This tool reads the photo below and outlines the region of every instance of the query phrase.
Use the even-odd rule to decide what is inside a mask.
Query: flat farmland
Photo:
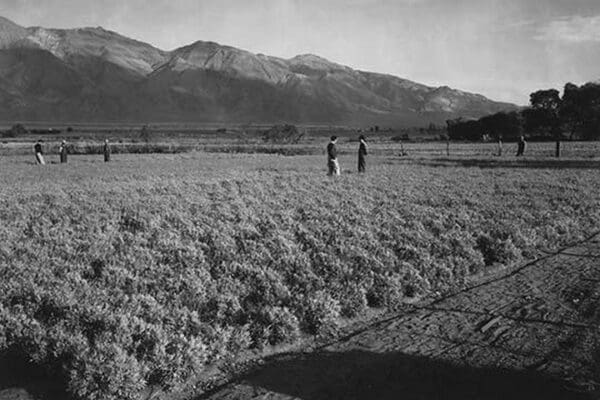
[[[101,154],[104,139],[110,139],[112,151],[120,154],[135,153],[180,153],[193,151],[217,153],[225,153],[301,155],[324,155],[330,133],[339,135],[338,146],[341,154],[356,155],[359,133],[343,131],[309,133],[297,143],[291,144],[263,141],[259,132],[244,133],[234,129],[221,134],[211,131],[153,131],[149,140],[141,139],[138,131],[88,131],[57,135],[30,135],[18,138],[5,138],[0,141],[0,157],[19,155],[32,155],[35,140],[42,140],[45,154],[50,154],[50,162],[58,160],[58,151],[61,141],[66,139],[70,154]],[[435,158],[446,157],[471,159],[481,157],[504,162],[515,158],[517,143],[502,143],[502,156],[498,158],[498,143],[482,142],[477,143],[463,142],[421,141],[393,141],[394,136],[371,136],[367,135],[370,154],[381,156],[394,156],[403,155],[410,158]],[[561,158],[572,159],[600,159],[600,142],[580,141],[562,141],[561,146]],[[555,154],[555,142],[529,142],[523,159],[552,158]]]
[[[565,143],[565,160],[548,159],[554,144],[530,144],[526,158],[492,157],[497,145],[453,145],[448,158],[445,144],[402,144],[407,156],[399,156],[400,144],[373,143],[365,175],[355,174],[354,143],[341,143],[341,177],[325,177],[325,160],[320,147],[314,144],[315,155],[229,154],[192,151],[178,154],[115,154],[110,164],[95,155],[71,155],[68,164],[34,165],[31,156],[8,155],[0,158],[0,321],[0,349],[32,361],[41,368],[59,375],[69,393],[82,398],[113,399],[134,398],[148,385],[176,391],[215,363],[244,351],[293,342],[310,335],[334,335],[342,321],[362,316],[374,309],[395,309],[422,297],[437,296],[464,285],[471,277],[536,257],[541,252],[576,242],[595,232],[600,222],[600,178],[595,144]]]

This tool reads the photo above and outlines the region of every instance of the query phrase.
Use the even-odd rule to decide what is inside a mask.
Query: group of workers
[[[517,145],[517,151],[516,156],[519,157],[524,155],[527,145],[527,143],[524,136],[522,135],[518,138]],[[498,156],[502,156],[503,152],[502,138],[500,136],[497,141],[498,148],[497,155]]]
[[[330,141],[327,147],[328,165],[328,175],[331,176],[336,175],[340,175],[340,168],[337,156],[338,155],[336,146],[337,140],[337,136],[331,136]],[[365,137],[362,135],[359,136],[358,161],[358,172],[362,173],[366,172],[366,165],[367,147]]]
[[[338,155],[336,146],[337,140],[337,136],[331,136],[330,141],[327,147],[328,165],[328,175],[340,175],[340,168],[337,156]],[[362,134],[359,138],[358,163],[358,172],[363,174],[366,170],[366,163],[367,147],[365,138]],[[38,140],[34,146],[35,157],[37,164],[45,165],[43,150],[41,141]],[[68,149],[66,141],[64,139],[59,147],[60,163],[67,163],[68,159]],[[108,139],[106,139],[103,146],[104,162],[110,162],[111,150]]]
[[[337,136],[331,136],[330,141],[327,147],[328,176],[340,175],[340,168],[338,160],[337,143]],[[358,162],[358,172],[362,173],[366,172],[366,167],[367,145],[364,135],[359,135]],[[37,141],[34,147],[35,157],[38,164],[44,165],[45,163],[41,141]],[[59,147],[60,163],[67,163],[68,153],[67,143],[64,139]],[[109,140],[105,139],[103,149],[104,159],[105,163],[110,161],[111,151]],[[526,148],[526,142],[524,136],[520,136],[518,143],[517,156],[523,156]],[[498,155],[502,156],[502,142],[500,138],[498,141]]]
[[[43,151],[42,142],[38,140],[34,146],[35,157],[36,159],[36,163],[41,165],[45,165],[45,161]],[[60,163],[67,163],[68,159],[68,149],[66,141],[63,139],[59,148]],[[109,163],[111,155],[111,150],[108,138],[104,142],[103,149],[104,161]]]

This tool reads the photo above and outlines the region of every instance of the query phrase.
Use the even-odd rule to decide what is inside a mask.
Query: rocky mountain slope
[[[361,125],[372,124],[400,126],[441,123],[446,119],[460,116],[469,118],[515,107],[510,104],[494,102],[480,95],[468,93],[446,87],[430,87],[393,76],[355,70],[309,54],[286,59],[251,53],[240,49],[202,41],[168,52],[101,28],[61,29],[25,28],[0,16],[0,120],[93,121],[184,121],[244,123],[271,123],[280,122]]]

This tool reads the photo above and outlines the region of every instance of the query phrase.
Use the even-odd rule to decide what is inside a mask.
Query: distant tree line
[[[286,143],[291,144],[298,143],[304,136],[304,132],[300,131],[295,125],[287,124],[283,125],[276,125],[267,130],[263,132],[262,138],[264,142],[279,143]]]
[[[414,140],[447,140],[447,131],[446,126],[431,123],[426,127],[415,127],[401,128],[394,131],[395,135],[390,138],[393,141],[398,142]]]
[[[590,83],[580,86],[570,83],[566,83],[562,97],[557,89],[540,90],[530,94],[530,106],[519,111],[507,112],[501,112],[483,117],[477,120],[465,120],[461,118],[447,121],[448,136],[452,140],[467,140],[472,141],[501,139],[508,141],[516,140],[520,136],[526,133],[530,140],[554,140],[559,141],[564,139],[595,140],[600,139],[600,84]]]
[[[0,136],[6,138],[15,138],[24,136],[28,134],[46,135],[59,134],[63,131],[59,129],[47,128],[27,129],[24,125],[20,124],[15,124],[9,129],[3,132],[0,132]],[[66,132],[73,132],[73,127],[68,127]]]

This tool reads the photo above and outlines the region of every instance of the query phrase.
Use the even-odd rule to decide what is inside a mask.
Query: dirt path
[[[405,399],[600,399],[600,239],[598,235],[578,245],[486,279],[471,288],[438,300],[416,305],[413,310],[393,316],[311,352],[275,356],[267,359],[251,372],[204,395],[200,399]]]

